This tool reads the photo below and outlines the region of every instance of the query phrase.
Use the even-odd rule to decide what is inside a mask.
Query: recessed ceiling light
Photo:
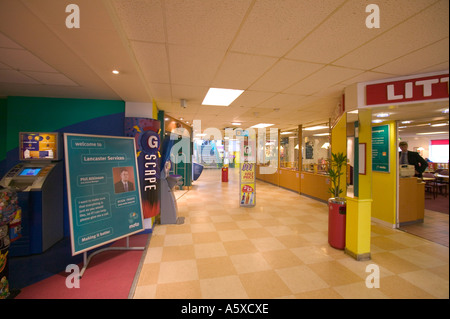
[[[242,123],[237,122],[233,122],[230,124],[238,126],[242,124]]]
[[[448,114],[449,113],[449,109],[448,108],[442,111],[442,113],[444,113]]]
[[[287,132],[282,132],[279,134],[284,135],[293,134],[293,132],[291,132],[285,131]]]
[[[254,125],[249,128],[265,128],[271,126],[275,125],[274,124],[260,123],[255,125]]]
[[[119,70],[115,69],[111,71],[113,72],[112,73],[116,75],[118,75],[120,73]]]
[[[382,120],[378,120],[380,119],[376,120],[372,120],[372,123],[380,123],[384,121]]]
[[[379,118],[384,118],[389,116],[389,113],[380,113],[375,116]]]
[[[210,88],[204,99],[202,105],[228,106],[238,97],[245,91],[243,90],[226,89],[220,88]]]
[[[403,121],[400,123],[405,124],[409,124],[413,122],[408,120],[407,121]]]

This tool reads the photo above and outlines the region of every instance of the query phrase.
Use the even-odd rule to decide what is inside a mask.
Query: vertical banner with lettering
[[[160,200],[159,196],[160,178],[160,139],[159,135],[160,127],[160,121],[154,119],[131,117],[125,118],[125,136],[133,137],[135,140],[137,155],[137,160],[140,173],[139,179],[140,179],[142,201],[144,220],[144,227],[149,230],[152,226],[152,218],[158,215],[160,211]]]
[[[136,154],[134,139],[127,137],[117,137],[93,135],[74,134],[64,133],[65,144],[65,158],[68,194],[72,251],[73,256],[102,245],[133,234],[143,230],[143,220]]]
[[[255,206],[256,202],[256,192],[255,185],[256,187],[255,178],[255,170],[256,166],[255,163],[240,163],[240,206],[250,207]]]

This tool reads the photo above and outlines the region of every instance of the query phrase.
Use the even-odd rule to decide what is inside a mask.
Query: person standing
[[[427,161],[420,156],[419,153],[412,151],[408,151],[408,143],[404,141],[403,141],[399,143],[399,146],[401,150],[399,153],[399,161],[400,165],[404,165],[405,164],[410,165],[414,165],[415,169],[415,176],[418,177],[422,177],[422,173],[425,171],[428,166],[428,165]]]

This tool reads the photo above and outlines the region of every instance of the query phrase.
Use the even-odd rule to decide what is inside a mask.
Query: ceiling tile
[[[22,71],[22,73],[44,84],[51,85],[77,86],[79,85],[62,74],[58,73],[39,72],[27,71]]]
[[[289,0],[257,0],[232,46],[232,50],[247,53],[260,54],[278,57],[282,56],[325,19],[334,10],[344,1],[331,1],[323,0],[307,1]]]
[[[246,89],[254,82],[268,69],[278,60],[276,58],[252,55],[237,53],[228,53],[217,74],[211,86],[213,87],[239,89]]]
[[[10,83],[27,84],[41,84],[41,83],[15,70],[0,70],[0,82]]]
[[[227,50],[236,33],[251,2],[250,0],[191,0],[187,1],[181,0],[172,0],[164,2],[167,24],[168,42],[171,44],[195,46],[213,49]]]
[[[363,1],[348,1],[341,7],[329,18],[315,30],[311,33],[296,47],[285,56],[289,58],[322,63],[329,63],[339,58],[357,48],[372,39],[378,36],[435,1],[436,0],[396,0],[394,1],[379,1],[380,16],[381,24],[379,29],[374,28],[368,29],[365,24],[366,17],[370,14],[365,11],[368,3]]]
[[[186,46],[181,46],[169,45],[169,58],[171,79],[174,84],[191,85],[209,86],[213,79],[217,69],[224,57],[225,51]]]
[[[441,1],[430,7],[385,33],[336,61],[334,64],[344,66],[369,70],[380,66],[418,49],[431,44],[442,39],[448,38],[449,20],[449,1]]]
[[[281,59],[267,72],[252,85],[249,89],[273,92],[280,92],[299,81],[321,68],[324,65],[319,64],[296,61],[284,59]]]
[[[132,41],[131,43],[134,53],[142,71],[147,81],[151,82],[162,83],[170,83],[169,66],[167,56],[166,47],[164,44],[160,44],[144,42],[140,42]]]
[[[413,52],[406,55],[386,64],[374,69],[374,71],[381,72],[387,72],[399,75],[407,74],[411,72],[418,73],[422,70],[438,63],[448,62],[449,58],[449,39],[447,38],[430,45],[426,47]]]
[[[363,71],[333,66],[326,66],[315,73],[294,85],[288,89],[283,92],[287,93],[303,95],[311,95],[324,89],[330,86],[332,86],[348,79],[361,73]]]
[[[123,29],[130,40],[135,40],[153,42],[164,43],[166,38],[162,5],[161,1],[157,0],[147,1],[149,0],[114,0],[113,3]]]
[[[21,49],[12,49],[0,48],[0,61],[14,69],[31,71],[52,72],[56,72],[56,70],[28,51]]]

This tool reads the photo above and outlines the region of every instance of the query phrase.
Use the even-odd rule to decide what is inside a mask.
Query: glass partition
[[[257,143],[258,147],[257,158],[257,164],[264,166],[278,167],[278,132],[274,129],[269,130],[271,131],[266,131],[258,130]]]
[[[330,157],[331,148],[330,141],[330,129],[328,123],[308,127],[304,127],[302,131],[302,170],[307,172],[323,174],[327,174],[327,161]]]
[[[287,130],[281,131],[280,136],[280,167],[295,170],[299,170],[299,146],[298,133],[298,129],[291,130]]]

